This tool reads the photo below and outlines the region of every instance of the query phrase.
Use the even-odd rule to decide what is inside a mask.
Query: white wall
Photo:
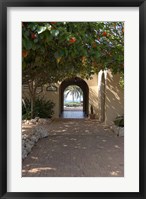
[[[84,79],[87,84],[89,87],[89,115],[90,113],[90,105],[93,105],[94,112],[99,120],[102,121],[103,114],[103,109],[105,112],[105,123],[108,124],[112,124],[114,119],[118,116],[124,114],[124,90],[120,88],[119,83],[120,75],[118,74],[114,75],[109,71],[104,72],[105,76],[105,105],[104,110],[102,100],[104,99],[101,96],[101,92],[103,92],[102,77],[101,79],[103,71],[99,71],[98,76],[94,74],[93,78],[88,80]],[[57,87],[57,91],[46,91],[46,89],[47,85],[43,87],[43,92],[39,95],[44,97],[47,100],[51,100],[55,103],[54,112],[53,118],[58,118],[60,109],[59,106],[59,89],[60,83],[54,85],[58,86]],[[23,96],[28,96],[27,92],[23,90]]]
[[[105,79],[106,88],[105,86],[105,96],[106,94],[105,101],[105,123],[110,125],[111,123],[112,125],[114,120],[117,116],[124,115],[124,91],[120,86],[119,84],[120,76],[119,74],[114,75],[109,71],[107,71]]]

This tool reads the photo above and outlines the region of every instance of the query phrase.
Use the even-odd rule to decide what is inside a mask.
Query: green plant
[[[49,100],[47,101],[43,98],[38,98],[35,100],[34,109],[34,117],[47,118],[51,118],[54,113],[54,110],[53,109],[55,105],[54,102],[53,102]],[[31,103],[29,99],[25,98],[24,100],[25,104],[23,102],[22,105],[22,119],[30,119],[31,117]]]
[[[27,98],[26,98],[22,100],[22,119],[30,119],[31,117],[31,104],[29,99]]]
[[[124,116],[120,116],[116,117],[116,119],[114,120],[114,124],[117,126],[122,127],[124,127]]]
[[[124,73],[122,72],[121,71],[119,84],[122,89],[124,89]]]
[[[72,96],[72,102],[75,103],[75,99],[78,99],[79,98],[81,102],[81,98],[83,97],[83,92],[81,88],[79,86],[75,85],[71,85],[67,87],[64,92],[64,97],[67,98],[69,94]]]
[[[66,102],[63,104],[67,107],[77,107],[82,106],[80,102]]]
[[[49,100],[47,101],[42,98],[37,98],[37,100],[35,102],[34,113],[35,111],[35,117],[38,116],[36,117],[45,118],[51,118],[54,113],[53,109],[55,105],[54,102],[53,102]]]

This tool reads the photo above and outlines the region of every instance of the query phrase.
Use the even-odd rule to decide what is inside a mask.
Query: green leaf
[[[37,48],[37,47],[34,43],[32,46],[32,50],[36,50]]]
[[[34,43],[37,43],[38,42],[38,38],[36,38],[35,40],[34,38]]]
[[[57,22],[54,29],[46,22],[27,22],[22,29],[22,48],[28,50],[29,50],[29,55],[21,61],[25,62],[27,67],[23,70],[29,74],[30,78],[36,78],[41,76],[41,81],[46,83],[45,80],[47,76],[47,81],[56,81],[61,80],[65,77],[70,77],[74,75],[79,75],[82,77],[90,77],[93,72],[97,72],[97,69],[93,69],[92,63],[95,62],[100,63],[100,68],[103,69],[106,67],[117,72],[123,70],[122,66],[124,61],[124,34],[122,31],[124,27],[124,23],[120,22],[77,22]],[[29,66],[33,65],[36,56],[40,55],[41,59],[39,61],[39,73],[34,73]],[[38,33],[39,30],[38,40],[32,40],[30,37],[31,32]],[[76,42],[73,43],[69,41],[71,37],[76,37]],[[84,55],[87,59],[83,67],[82,58]],[[102,34],[105,30],[108,34],[108,37],[103,37]],[[92,48],[92,43],[96,41],[97,45],[96,48]]]
[[[60,50],[61,51],[58,51],[54,53],[54,57],[57,59],[63,56],[64,54],[64,52]]]
[[[59,32],[59,30],[52,30],[50,31],[51,33],[54,37],[58,36]]]
[[[29,50],[32,48],[32,42],[29,40],[25,40],[25,47],[28,51]]]

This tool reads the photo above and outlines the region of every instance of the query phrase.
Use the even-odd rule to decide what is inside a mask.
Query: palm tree
[[[83,96],[83,92],[81,88],[79,86],[75,85],[70,85],[72,86],[68,86],[65,90],[64,92],[64,96],[66,99],[69,94],[72,95],[72,99],[73,103],[75,98],[78,99],[79,97],[81,102],[81,97]]]

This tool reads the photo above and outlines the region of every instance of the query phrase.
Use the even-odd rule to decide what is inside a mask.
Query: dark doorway
[[[89,89],[87,83],[82,79],[78,77],[73,77],[75,78],[69,78],[63,81],[60,86],[59,90],[60,100],[60,112],[59,116],[61,117],[65,117],[66,119],[66,114],[64,108],[64,92],[67,87],[73,85],[75,85],[81,88],[82,92],[82,99],[83,97],[82,106],[82,111],[75,112],[74,110],[74,112],[70,112],[70,114],[68,111],[68,115],[67,118],[80,118],[87,117],[89,113],[88,114],[89,110],[88,111],[89,107]]]

